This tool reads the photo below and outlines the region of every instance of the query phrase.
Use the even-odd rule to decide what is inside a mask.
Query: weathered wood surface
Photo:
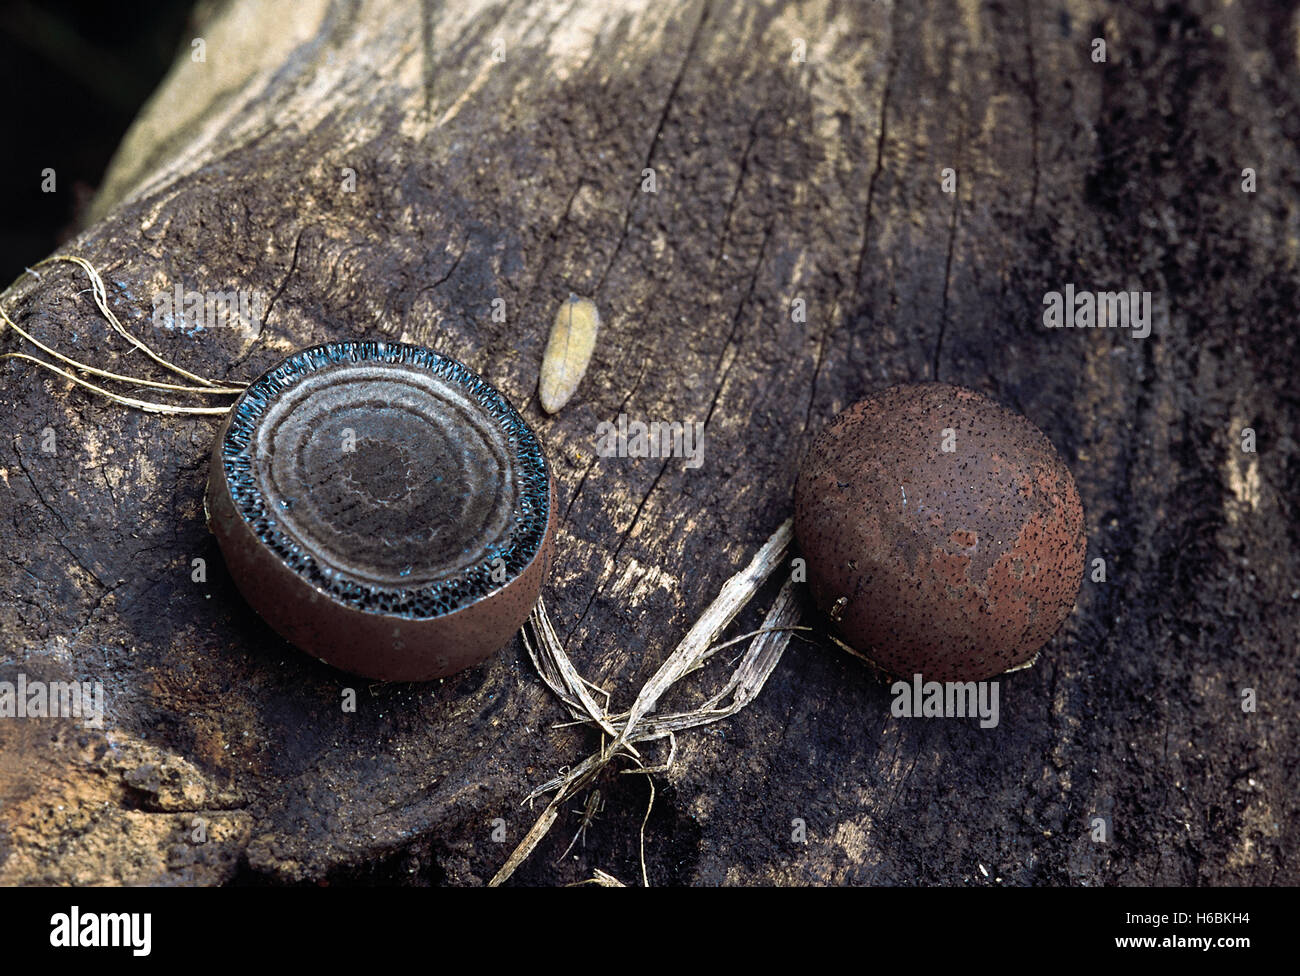
[[[1296,3],[951,3],[504,2],[433,5],[231,2],[200,26],[207,62],[181,59],[132,132],[101,192],[97,222],[68,247],[99,265],[115,306],[170,358],[212,375],[248,379],[293,349],[332,338],[395,337],[427,343],[468,363],[518,403],[547,443],[561,495],[560,548],[546,597],[574,662],[625,705],[723,583],[789,513],[796,462],[824,421],[862,394],[892,382],[938,378],[987,392],[1039,424],[1073,467],[1088,518],[1089,557],[1106,559],[1108,582],[1085,582],[1077,610],[1034,667],[1003,680],[1000,725],[890,719],[888,688],[825,641],[794,642],[758,702],[713,730],[686,736],[647,826],[646,855],[651,883],[1296,884],[1298,786],[1296,326],[1300,175]],[[214,422],[126,413],[17,362],[0,366],[1,678],[65,676],[104,682],[109,720],[103,733],[52,720],[0,721],[0,880],[6,883],[393,880],[477,885],[491,877],[532,822],[526,791],[595,748],[536,678],[518,640],[487,666],[440,683],[367,687],[288,648],[237,597],[202,521],[201,494]],[[609,805],[564,863],[555,864],[579,819],[567,813],[514,880],[569,883],[601,868],[634,883],[645,781],[621,775],[602,784]],[[4,294],[9,314],[73,355],[138,368],[95,316],[83,281],[63,269]],[[554,418],[540,414],[534,388],[556,304],[572,292],[595,297],[606,325],[578,396]],[[1160,310],[1153,336],[1044,329],[1042,295],[1071,281],[1079,288],[1151,290]],[[152,327],[150,297],[179,283],[192,290],[254,289],[268,298],[258,335]],[[597,424],[618,418],[706,422],[704,463],[594,457]],[[1092,816],[1111,818],[1112,843],[1090,841]],[[339,708],[345,686],[360,691],[356,715]],[[191,582],[192,559],[208,560],[209,583]],[[1258,193],[1241,192],[1242,168],[1258,170]],[[208,843],[189,842],[195,816],[208,822]],[[1258,431],[1258,454],[1239,449],[1245,426]],[[942,168],[957,171],[958,193],[941,191]],[[1107,63],[1090,60],[1094,37],[1107,39]],[[640,192],[645,168],[655,170],[658,193]],[[1246,687],[1258,691],[1258,712],[1239,706]]]

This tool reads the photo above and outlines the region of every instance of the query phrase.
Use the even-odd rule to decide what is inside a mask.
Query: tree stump
[[[1300,764],[1296,395],[1300,142],[1296,3],[1176,3],[723,3],[718,0],[276,5],[236,0],[214,6],[121,147],[85,231],[64,249],[96,264],[119,317],[169,359],[213,378],[249,380],[295,349],[336,338],[404,339],[456,357],[504,392],[540,433],[556,476],[561,520],[546,600],[572,661],[625,707],[724,582],[789,514],[797,462],[828,418],[866,393],[894,383],[938,379],[982,391],[1039,424],[1071,466],[1085,506],[1090,568],[1075,611],[1032,668],[1002,679],[1000,725],[891,718],[889,687],[823,637],[794,641],[756,703],[713,729],[683,735],[645,830],[651,884],[1295,884]],[[433,684],[366,685],[287,646],[241,601],[205,528],[201,502],[214,421],[128,412],[18,360],[0,365],[6,436],[0,440],[0,680],[84,679],[104,684],[105,728],[56,719],[0,720],[0,881],[7,884],[297,882],[485,883],[537,816],[520,803],[530,790],[598,746],[538,680],[519,639],[482,667]],[[645,780],[610,775],[605,809],[558,864],[581,816],[567,811],[512,882],[566,884],[602,871],[637,882]],[[124,372],[143,360],[106,329],[74,268],[22,279],[1,298],[13,320],[70,356]],[[551,320],[570,292],[594,298],[605,324],[578,395],[554,417],[539,411],[535,384]],[[1153,333],[1044,327],[1044,295],[1065,288],[1152,292]],[[597,428],[619,418],[704,423],[704,461],[596,456]],[[252,328],[187,330],[154,324],[154,296],[244,290],[264,300]]]

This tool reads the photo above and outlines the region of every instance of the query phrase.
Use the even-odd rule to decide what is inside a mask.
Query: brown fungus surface
[[[817,438],[800,469],[795,492],[795,532],[808,566],[808,580],[818,606],[832,617],[846,642],[893,674],[939,680],[983,680],[1030,660],[1071,612],[1082,579],[1086,546],[1081,503],[1070,471],[1045,435],[1027,419],[972,391],[943,383],[895,386],[871,395],[840,413]]]

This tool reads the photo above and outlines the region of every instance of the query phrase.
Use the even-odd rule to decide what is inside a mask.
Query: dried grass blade
[[[637,722],[654,708],[661,696],[700,661],[718,635],[731,621],[773,571],[784,559],[792,539],[792,520],[787,519],[759,551],[744,570],[730,578],[723,586],[718,596],[696,622],[683,640],[641,691],[629,712],[623,735],[629,739]]]

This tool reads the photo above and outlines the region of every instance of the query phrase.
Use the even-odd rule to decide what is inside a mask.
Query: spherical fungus
[[[795,494],[795,532],[808,566],[809,583],[818,606],[830,614],[847,642],[891,673],[940,680],[982,680],[1030,660],[1071,612],[1082,578],[1086,545],[1082,508],[1072,476],[1046,436],[1027,419],[970,390],[943,384],[896,386],[871,395],[840,413],[817,438],[800,469]]]

